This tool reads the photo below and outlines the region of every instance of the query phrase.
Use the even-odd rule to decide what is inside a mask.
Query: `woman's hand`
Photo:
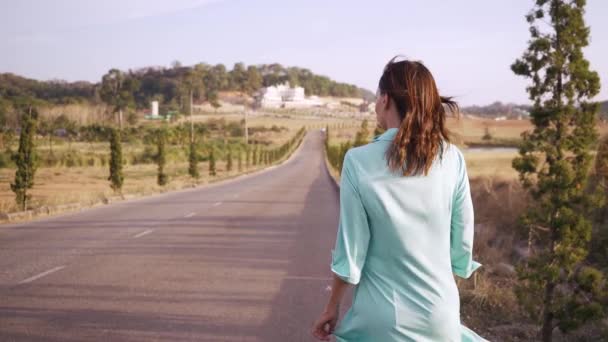
[[[330,335],[333,334],[335,328],[338,321],[339,315],[339,305],[327,307],[314,324],[312,328],[312,335],[316,338],[322,341],[330,341]]]

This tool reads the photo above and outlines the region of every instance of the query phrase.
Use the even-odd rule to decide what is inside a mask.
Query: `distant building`
[[[157,117],[159,114],[159,102],[157,101],[152,101],[151,115],[154,117]]]
[[[288,82],[287,83],[262,88],[258,93],[256,97],[256,106],[263,108],[297,108],[321,106],[323,104],[317,96],[311,96],[306,98],[304,88],[298,86],[292,88]]]
[[[176,115],[178,113],[174,112],[168,112],[163,115],[162,116],[159,112],[159,102],[157,101],[152,101],[151,104],[150,110],[144,112],[144,118],[148,120],[170,120],[172,116]]]

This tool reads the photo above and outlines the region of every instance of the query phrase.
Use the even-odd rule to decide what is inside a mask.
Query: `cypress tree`
[[[17,153],[12,156],[17,168],[14,181],[11,185],[11,190],[15,193],[17,205],[23,210],[27,210],[27,204],[31,197],[27,190],[32,188],[34,184],[34,178],[37,166],[37,158],[34,139],[36,133],[37,115],[36,110],[30,107],[27,112],[22,117],[21,130],[19,140],[19,145]]]
[[[114,128],[110,128],[110,150],[111,148],[109,167],[110,174],[108,178],[111,188],[116,192],[121,192],[122,187],[124,179],[122,171],[123,169],[123,161],[121,143],[121,135],[120,131]]]
[[[249,147],[250,146],[246,146],[246,168],[247,170],[250,166],[251,162],[251,151]]]
[[[258,163],[258,150],[257,146],[254,146],[253,148],[253,152],[252,163],[255,167]]]
[[[230,148],[228,148],[228,150],[226,158],[226,168],[227,172],[233,171],[232,170],[233,163],[232,160],[232,152]]]
[[[216,168],[215,161],[214,150],[212,146],[210,151],[209,158],[209,175],[212,176],[216,176]]]
[[[355,147],[364,145],[368,143],[368,137],[369,133],[368,128],[368,122],[367,120],[363,120],[360,129],[356,134],[354,145]]]
[[[196,151],[196,144],[193,142],[191,142],[189,152],[189,165],[188,172],[190,176],[194,179],[199,180],[200,176],[198,168],[198,157]]]
[[[598,105],[589,101],[599,92],[600,83],[598,74],[590,70],[588,61],[584,57],[582,48],[588,45],[590,31],[583,18],[586,1],[538,0],[526,19],[530,25],[531,38],[527,49],[521,58],[516,60],[511,67],[514,73],[531,79],[532,83],[527,89],[533,104],[531,115],[534,130],[524,133],[519,156],[513,160],[513,166],[519,173],[521,182],[534,198],[522,220],[529,232],[530,256],[526,263],[518,267],[520,282],[516,290],[519,299],[528,311],[542,326],[541,333],[543,341],[551,341],[554,327],[566,332],[575,329],[587,321],[600,318],[606,313],[600,301],[606,296],[605,281],[600,271],[584,263],[588,253],[591,228],[591,211],[601,203],[599,193],[589,191],[587,186],[588,174],[592,160],[589,150],[596,140],[595,119]]]
[[[165,172],[166,160],[166,137],[167,133],[165,128],[162,128],[157,131],[157,155],[156,157],[158,168],[157,182],[159,186],[165,186],[168,182],[168,176]]]

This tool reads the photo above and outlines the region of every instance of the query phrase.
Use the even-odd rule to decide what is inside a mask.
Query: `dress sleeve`
[[[472,259],[473,250],[474,228],[474,213],[469,184],[469,180],[463,155],[459,151],[457,164],[458,170],[458,175],[454,192],[452,206],[450,244],[450,253],[453,273],[462,278],[469,278],[474,271],[482,265]]]
[[[348,152],[345,156],[341,174],[340,187],[340,208],[339,225],[336,240],[335,247],[332,251],[332,258],[331,271],[346,282],[353,284],[358,284],[365,261],[369,243],[370,233],[368,222],[367,215],[361,200],[356,181],[355,167]]]

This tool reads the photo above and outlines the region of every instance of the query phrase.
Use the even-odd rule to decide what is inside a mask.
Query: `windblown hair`
[[[427,175],[437,155],[442,155],[445,147],[445,142],[449,142],[449,135],[446,125],[446,106],[453,114],[458,115],[458,104],[449,97],[443,97],[439,95],[433,76],[427,68],[420,62],[406,60],[395,62],[396,56],[385,67],[379,82],[379,91],[381,95],[386,95],[393,100],[401,120],[401,125],[392,143],[386,152],[387,163],[391,171],[395,172],[399,171],[405,176],[418,175],[422,174]]]

